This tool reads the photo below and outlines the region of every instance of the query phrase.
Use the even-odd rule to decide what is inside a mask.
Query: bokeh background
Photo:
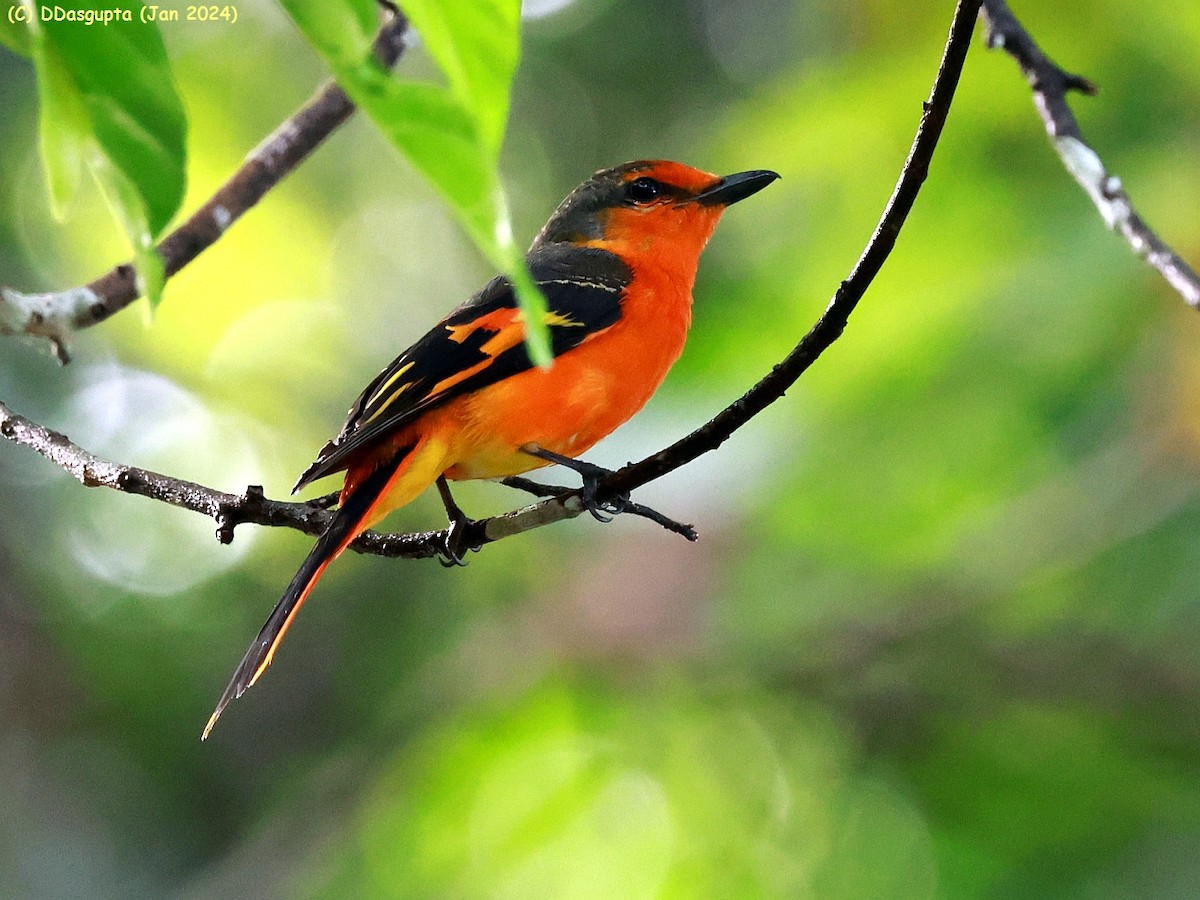
[[[208,744],[198,734],[236,662],[310,544],[298,533],[241,527],[231,547],[217,545],[212,521],[138,498],[85,489],[23,447],[0,445],[0,894],[15,897],[1194,897],[1200,875],[1200,320],[1110,233],[1052,154],[1015,65],[976,41],[931,177],[894,254],[841,339],[792,391],[720,450],[639,493],[639,498],[699,527],[695,546],[639,520],[575,521],[486,548],[465,570],[348,555],[329,572],[262,684],[230,708]],[[530,0],[504,163],[519,233],[528,240],[564,194],[597,167],[662,155],[721,172],[773,167],[784,180],[728,213],[703,261],[688,352],[646,412],[591,454],[609,466],[642,457],[707,419],[779,360],[815,319],[858,255],[893,185],[935,70],[953,4],[784,0]],[[101,454],[233,491],[253,482],[282,497],[375,371],[491,275],[435,196],[362,119],[353,121],[171,285],[151,328],[134,309],[79,336],[72,366],[59,369],[42,347],[6,338],[0,350],[0,399]],[[1089,0],[1016,9],[1051,54],[1101,84],[1101,96],[1074,102],[1088,134],[1149,219],[1194,263],[1200,250],[1200,5]],[[169,25],[164,34],[191,121],[189,211],[325,77],[316,57],[274,5],[245,2],[237,25]],[[27,62],[0,52],[0,281],[33,290],[81,283],[128,256],[98,196],[83,197],[64,224],[52,221],[36,153],[36,89]],[[469,512],[500,512],[522,499],[488,483],[459,490]],[[429,496],[393,518],[397,530],[435,527],[443,514]],[[414,78],[434,73],[418,48],[401,63]]]

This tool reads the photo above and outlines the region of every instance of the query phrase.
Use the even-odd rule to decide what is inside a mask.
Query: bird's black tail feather
[[[347,496],[343,496],[340,505],[329,524],[303,562],[256,638],[252,643],[238,666],[206,725],[201,740],[207,738],[227,705],[253,685],[270,664],[295,615],[327,567],[364,528],[364,523],[384,493],[389,483],[412,452],[413,446],[407,446],[397,452],[391,461],[377,468]]]

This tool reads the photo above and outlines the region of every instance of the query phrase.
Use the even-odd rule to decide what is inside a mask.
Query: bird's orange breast
[[[445,472],[452,479],[503,477],[528,471],[546,464],[519,449],[530,442],[558,454],[579,456],[638,412],[659,386],[682,351],[691,318],[691,277],[679,278],[659,267],[636,271],[622,302],[622,319],[555,359],[550,369],[533,368],[451,402],[446,410],[461,430],[448,458],[455,460]]]

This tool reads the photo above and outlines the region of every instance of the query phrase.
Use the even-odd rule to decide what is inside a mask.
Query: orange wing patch
[[[449,339],[457,343],[461,344],[474,333],[480,329],[491,331],[501,332],[513,324],[520,314],[514,307],[503,307],[492,311],[459,325],[445,324],[445,329],[449,334]]]
[[[449,325],[445,326],[450,335],[450,339],[460,344],[479,329],[496,330],[495,334],[479,346],[479,350],[488,357],[476,364],[453,374],[435,384],[429,392],[429,397],[434,397],[486,369],[503,353],[521,344],[525,336],[523,313],[512,309],[497,311],[466,324],[455,326]],[[568,316],[551,311],[543,313],[543,320],[548,327],[582,327],[584,323],[575,321]]]

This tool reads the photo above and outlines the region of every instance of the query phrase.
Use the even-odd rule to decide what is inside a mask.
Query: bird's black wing
[[[319,478],[346,468],[353,453],[392,429],[397,428],[453,398],[487,386],[533,367],[523,341],[524,326],[518,315],[514,292],[508,279],[500,275],[455,310],[381,372],[356,399],[338,436],[321,450],[315,462],[300,477],[294,491]],[[606,251],[564,244],[551,244],[535,250],[526,258],[533,278],[546,296],[548,307],[545,320],[549,330],[552,353],[556,358],[619,321],[622,300],[633,273],[619,257]]]

